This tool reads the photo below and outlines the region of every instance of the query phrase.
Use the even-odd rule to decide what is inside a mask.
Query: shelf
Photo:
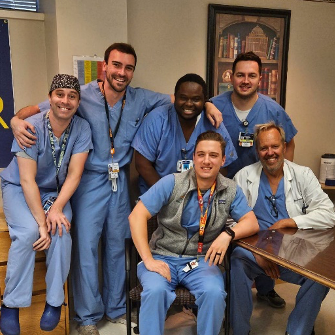
[[[232,63],[234,62],[234,59],[230,58],[217,57],[217,61],[219,62]],[[278,60],[260,59],[262,60],[262,64],[264,67],[264,64],[278,64]]]

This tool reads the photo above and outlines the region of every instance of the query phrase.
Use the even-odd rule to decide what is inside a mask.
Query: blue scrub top
[[[53,191],[57,189],[56,176],[56,168],[54,164],[47,125],[45,116],[46,112],[42,112],[26,119],[35,127],[37,139],[36,144],[24,150],[31,158],[37,162],[37,171],[35,179],[40,191]],[[91,131],[88,122],[79,117],[74,115],[71,122],[69,135],[62,163],[58,174],[60,185],[64,183],[67,175],[69,163],[72,155],[78,153],[86,152],[93,148],[91,137]],[[0,175],[4,181],[20,186],[20,177],[16,155],[9,165]],[[59,143],[61,144],[64,136],[64,132],[59,142],[55,141],[56,160],[58,161],[61,149]],[[15,138],[11,150],[14,153],[23,151],[19,146]]]
[[[229,165],[238,158],[231,139],[225,126],[221,123],[218,129],[211,125],[203,110],[194,130],[187,144],[173,103],[157,108],[145,118],[134,139],[132,147],[147,159],[154,163],[154,167],[160,177],[166,176],[168,174],[177,172],[177,160],[192,160],[196,139],[202,133],[209,130],[215,131],[221,134],[226,142],[226,147],[225,152],[226,156],[225,167]],[[139,184],[141,194],[147,191],[149,187],[140,176]]]
[[[275,196],[275,202],[273,206],[270,201],[265,197],[269,197],[273,194],[267,178],[263,171],[262,171],[260,179],[260,183],[258,193],[258,197],[253,210],[256,216],[260,226],[260,230],[266,230],[276,222],[280,220],[289,218],[289,216],[286,207],[284,185],[284,178],[281,179]],[[274,205],[275,205],[279,214],[275,217]]]
[[[267,96],[258,93],[258,99],[250,111],[246,119],[249,124],[245,127],[236,114],[231,99],[232,92],[226,92],[210,99],[221,112],[223,116],[223,121],[230,135],[239,158],[228,167],[228,177],[231,178],[241,169],[246,166],[256,162],[259,160],[254,146],[252,147],[240,147],[238,139],[240,132],[246,132],[253,133],[255,125],[266,123],[270,121],[274,121],[278,125],[282,126],[285,132],[285,142],[290,142],[297,133],[297,130],[294,126],[290,118],[282,107],[276,102]]]
[[[140,198],[144,205],[152,216],[157,214],[163,206],[167,204],[173,191],[175,184],[175,177],[172,173],[162,178],[145,193]],[[199,231],[199,224],[201,213],[198,201],[197,189],[191,192],[191,193],[187,203],[184,208],[181,220],[181,224],[188,232],[188,237],[192,236]],[[241,188],[237,185],[236,195],[230,207],[230,216],[237,222],[246,214],[252,210],[249,206]],[[208,189],[203,197],[204,203],[204,210],[205,212],[210,191]],[[208,211],[208,215],[210,215],[212,202]]]
[[[85,170],[93,171],[97,173],[107,173],[107,165],[112,162],[110,151],[111,146],[109,134],[109,130],[105,108],[105,101],[100,89],[97,81],[93,81],[81,87],[81,99],[77,114],[89,122],[92,130],[93,149],[89,155],[85,165]],[[120,168],[130,163],[132,159],[133,151],[131,143],[145,115],[153,109],[161,105],[170,103],[171,99],[169,95],[154,92],[140,88],[133,88],[128,86],[126,90],[126,101],[118,131],[114,140],[115,152],[113,161],[119,163]],[[113,133],[120,116],[122,100],[122,98],[112,107],[108,106],[110,123]],[[38,105],[41,111],[49,107],[49,102],[46,101]]]

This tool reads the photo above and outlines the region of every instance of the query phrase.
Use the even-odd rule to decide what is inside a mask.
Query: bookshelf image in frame
[[[284,108],[285,100],[288,43],[288,35],[290,11],[274,10],[255,8],[214,5],[209,5],[210,12],[209,19],[209,53],[208,57],[209,61],[207,81],[208,80],[210,92],[214,96],[232,90],[231,77],[232,73],[231,71],[233,62],[238,53],[252,51],[261,58],[263,66],[261,75],[262,75],[259,92],[270,97],[280,103]]]

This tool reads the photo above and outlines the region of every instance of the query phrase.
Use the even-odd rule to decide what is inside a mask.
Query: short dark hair
[[[107,48],[104,55],[104,59],[107,65],[110,53],[112,50],[116,50],[120,52],[133,55],[135,59],[135,67],[137,63],[137,56],[135,50],[130,44],[124,43],[118,42],[120,43],[114,43]]]
[[[258,144],[259,146],[258,140],[259,134],[262,132],[268,131],[272,129],[276,129],[280,134],[282,143],[284,144],[285,142],[285,132],[283,128],[275,123],[274,121],[270,121],[270,122],[262,124],[258,124],[255,126],[254,133],[254,140],[256,144],[256,149],[258,149]]]
[[[252,51],[248,51],[250,52],[242,53],[238,54],[236,58],[233,63],[232,70],[233,75],[235,73],[236,65],[239,61],[254,61],[258,63],[259,69],[259,73],[261,76],[262,68],[262,63],[260,57],[253,52]]]
[[[196,74],[192,73],[188,73],[180,78],[177,82],[175,86],[175,90],[174,94],[176,95],[182,83],[187,82],[194,82],[199,84],[202,88],[205,100],[209,99],[208,98],[207,87],[206,83],[202,77]]]
[[[214,131],[208,131],[201,133],[197,138],[194,149],[194,154],[195,154],[197,146],[198,146],[199,142],[207,140],[208,141],[215,141],[219,142],[222,150],[222,157],[226,156],[225,155],[225,151],[226,143],[222,136],[218,133]]]

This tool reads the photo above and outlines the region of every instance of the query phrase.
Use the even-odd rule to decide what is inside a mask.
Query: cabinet
[[[33,289],[32,303],[30,307],[20,309],[20,319],[21,335],[29,335],[33,334],[35,335],[44,334],[46,333],[39,328],[40,318],[43,312],[45,304],[46,293],[45,276],[46,271],[45,260],[45,256],[44,252],[37,252],[36,254],[34,278]],[[0,288],[1,300],[2,300],[5,287],[5,281],[8,253],[11,242],[7,226],[2,208],[0,206]],[[69,335],[69,318],[68,295],[68,286],[66,282],[65,287],[65,306],[62,307],[61,319],[58,325],[52,333],[55,335]]]

